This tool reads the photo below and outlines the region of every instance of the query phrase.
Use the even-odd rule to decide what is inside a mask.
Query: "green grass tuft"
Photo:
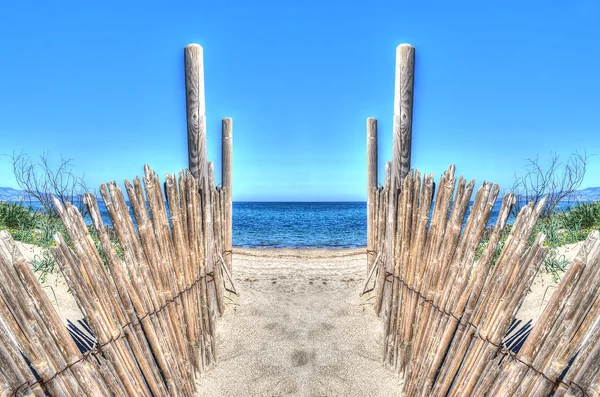
[[[31,264],[34,270],[39,276],[41,281],[45,281],[47,275],[56,271],[57,267],[53,257],[49,249],[56,244],[54,238],[55,233],[60,233],[64,238],[67,244],[70,246],[70,240],[60,219],[41,211],[37,211],[18,203],[0,202],[0,230],[7,230],[11,235],[15,241],[31,244],[42,248],[41,255],[36,256]],[[106,257],[100,243],[98,235],[94,227],[91,224],[88,228],[100,256],[106,265]],[[123,260],[123,250],[119,243],[116,235],[113,229],[109,229],[109,236],[118,256]]]
[[[555,212],[539,220],[530,238],[530,245],[533,243],[537,234],[541,232],[547,236],[544,245],[550,248],[544,262],[544,268],[547,273],[551,274],[555,282],[558,282],[565,271],[568,264],[564,256],[558,254],[558,248],[565,245],[584,241],[592,230],[600,230],[600,202],[589,202],[585,203],[580,203],[570,208],[560,211]],[[500,241],[493,263],[495,264],[510,232],[510,225],[507,225]],[[479,258],[483,252],[487,243],[491,232],[491,227],[485,233],[477,252],[476,258]]]

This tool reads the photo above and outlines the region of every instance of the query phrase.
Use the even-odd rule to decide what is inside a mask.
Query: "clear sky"
[[[161,176],[187,165],[183,48],[192,41],[204,46],[209,158],[214,161],[218,182],[220,174],[220,120],[232,116],[234,125],[233,201],[299,201],[364,200],[366,196],[366,117],[377,117],[379,125],[380,182],[383,178],[384,162],[391,159],[395,48],[406,41],[416,47],[415,104],[413,130],[413,166],[438,175],[453,162],[458,172],[471,179],[496,181],[507,189],[530,157],[548,158],[551,149],[565,157],[576,150],[600,155],[600,3],[596,1],[407,2],[327,1],[145,1],[141,2],[20,0],[0,2],[0,154],[23,150],[35,156],[47,150],[53,158],[68,157],[92,187],[110,180],[130,179],[143,172],[143,163],[149,163]],[[582,187],[600,186],[600,156],[594,157]],[[7,158],[0,158],[0,186],[16,187]]]

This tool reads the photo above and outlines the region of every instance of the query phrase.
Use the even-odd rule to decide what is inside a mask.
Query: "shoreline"
[[[358,248],[339,248],[339,249],[323,248],[241,248],[233,247],[233,255],[238,255],[256,257],[302,257],[307,258],[316,257],[341,258],[339,257],[357,256],[362,254],[366,255],[366,247]]]
[[[235,249],[245,249],[268,250],[277,250],[281,249],[300,250],[330,250],[335,251],[339,250],[356,249],[367,249],[367,245],[353,246],[328,246],[324,247],[320,246],[305,246],[301,247],[289,246],[243,246],[233,245],[232,248]]]

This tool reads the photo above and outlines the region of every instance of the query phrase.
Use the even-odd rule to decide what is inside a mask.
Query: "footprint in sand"
[[[292,364],[294,367],[298,367],[303,366],[307,364],[315,358],[315,353],[313,352],[310,353],[304,350],[300,350],[298,349],[293,352],[291,356]]]

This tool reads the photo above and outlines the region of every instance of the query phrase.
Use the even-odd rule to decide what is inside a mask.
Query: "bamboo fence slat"
[[[210,285],[214,287],[216,299],[216,307],[220,316],[224,313],[223,291],[223,278],[221,272],[221,266],[223,265],[218,257],[219,253],[222,253],[221,240],[221,234],[219,229],[220,223],[220,214],[218,193],[214,184],[214,164],[209,161],[209,180],[210,214],[212,214],[212,221],[208,226],[212,232],[212,260],[210,261],[212,265],[212,276],[215,282]]]

